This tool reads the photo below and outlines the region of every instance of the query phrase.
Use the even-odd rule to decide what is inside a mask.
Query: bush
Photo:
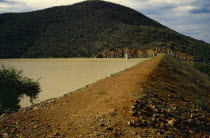
[[[210,77],[210,65],[206,64],[198,63],[196,64],[194,64],[194,68],[206,74]]]
[[[38,82],[28,78],[22,76],[22,70],[17,70],[13,68],[7,67],[6,68],[3,64],[2,67],[0,69],[0,113],[6,113],[13,111],[17,111],[20,107],[19,103],[20,99],[21,96],[25,95],[30,97],[30,101],[33,102],[33,100],[37,98],[37,96],[40,91],[40,86]]]

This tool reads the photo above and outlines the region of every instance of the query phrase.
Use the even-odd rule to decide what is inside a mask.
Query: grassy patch
[[[120,74],[118,73],[114,73],[109,76],[113,77],[111,76],[116,76]]]

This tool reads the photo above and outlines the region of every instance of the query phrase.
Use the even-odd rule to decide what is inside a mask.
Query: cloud
[[[203,7],[198,7],[190,11],[192,14],[206,13],[210,13],[210,5],[209,7],[205,6]]]
[[[167,26],[183,34],[191,36],[195,38],[204,40],[210,43],[210,28],[208,25],[210,21],[210,0],[108,0],[106,1],[117,3],[134,9]],[[46,8],[55,6],[68,5],[79,2],[84,1],[82,0],[26,0],[0,0],[0,13],[11,12],[24,12],[38,10]]]
[[[15,2],[11,1],[5,0],[0,0],[0,7],[2,3],[3,4],[11,4]]]
[[[80,0],[58,0],[40,0],[0,0],[0,13],[11,12],[24,12],[38,10],[55,6],[68,5],[78,2],[82,1]]]
[[[31,11],[34,9],[30,7],[28,7],[25,3],[21,2],[18,2],[18,3],[14,1],[5,0],[1,0],[0,3],[0,13],[16,12],[22,12]]]
[[[4,3],[8,1],[5,0],[0,0],[0,3]]]
[[[192,15],[188,14],[190,15],[180,15],[179,17],[175,16],[172,18],[169,16],[167,16],[163,18],[159,19],[159,17],[154,17],[152,18],[157,18],[157,20],[159,20],[163,21],[166,26],[171,26],[169,27],[179,32],[188,36],[190,36],[197,39],[202,40],[206,40],[204,41],[210,42],[209,37],[210,39],[210,29],[208,23],[210,20],[210,16],[206,14],[203,14],[199,16]]]
[[[60,1],[56,0],[43,0],[45,1],[41,0],[11,0],[9,1],[13,1],[17,3],[21,2],[26,4],[27,6],[32,7],[36,9],[41,9],[50,7],[54,6],[67,5],[81,1],[79,0],[70,0],[72,1],[68,0],[58,0]]]
[[[194,4],[195,8],[190,11],[190,13],[195,14],[206,13],[210,13],[210,1],[208,0],[197,0],[197,1],[192,3],[193,6]]]

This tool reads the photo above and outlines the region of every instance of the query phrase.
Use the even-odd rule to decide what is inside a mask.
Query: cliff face
[[[187,61],[193,61],[194,59],[194,57],[186,53],[182,53],[182,52],[175,50],[170,49],[172,48],[166,47],[157,47],[153,49],[144,50],[136,49],[126,49],[128,48],[122,49],[118,49],[112,50],[112,51],[107,49],[103,51],[98,53],[96,57],[101,58],[124,58],[126,53],[129,53],[129,56],[132,58],[144,58],[153,57],[160,53],[165,53],[177,58],[180,59]]]

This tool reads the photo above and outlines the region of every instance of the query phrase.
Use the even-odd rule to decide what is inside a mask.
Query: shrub
[[[196,64],[194,64],[194,68],[206,74],[210,77],[210,65],[206,64],[198,63]]]
[[[22,72],[22,70],[17,70],[13,68],[7,67],[6,68],[3,64],[0,69],[0,113],[10,112],[13,111],[17,111],[20,107],[19,103],[20,99],[21,96],[25,95],[30,97],[30,101],[33,102],[33,100],[37,98],[37,96],[40,91],[40,86],[38,82],[26,77],[23,77]]]

